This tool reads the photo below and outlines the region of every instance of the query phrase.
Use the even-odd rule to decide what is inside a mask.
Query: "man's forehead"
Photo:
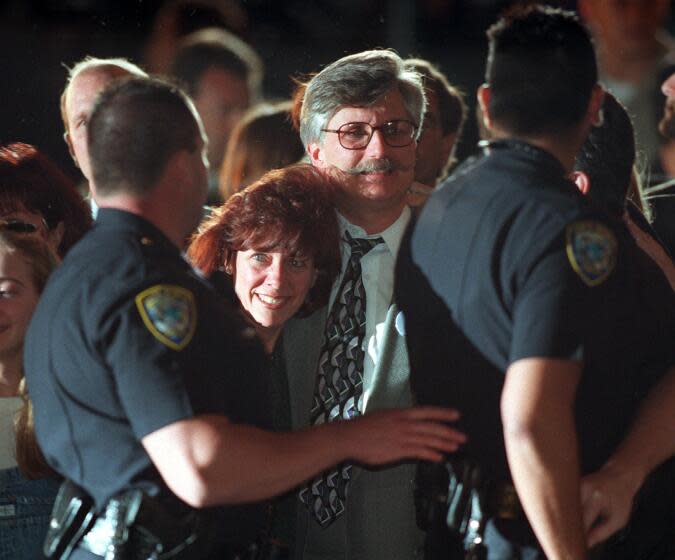
[[[330,121],[336,121],[346,122],[356,120],[366,122],[381,120],[406,119],[410,119],[411,117],[403,102],[403,99],[398,91],[393,91],[381,97],[372,105],[364,106],[339,106]]]
[[[69,84],[66,96],[66,107],[67,111],[74,103],[85,103],[89,107],[77,107],[80,113],[88,111],[97,95],[111,82],[116,79],[130,75],[127,71],[119,67],[113,66],[106,66],[104,67],[96,67],[84,70],[75,76]]]

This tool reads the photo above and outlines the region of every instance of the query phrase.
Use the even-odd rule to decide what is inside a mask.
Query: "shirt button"
[[[147,237],[142,237],[140,241],[142,245],[148,246],[153,244],[153,240],[151,238]]]

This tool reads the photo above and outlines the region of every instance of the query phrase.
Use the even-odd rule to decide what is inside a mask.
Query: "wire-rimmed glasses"
[[[340,144],[343,148],[350,150],[357,150],[366,148],[376,130],[380,130],[384,143],[391,147],[405,147],[410,145],[413,141],[416,130],[416,126],[413,122],[406,120],[393,120],[384,123],[378,126],[373,126],[368,123],[362,122],[351,122],[343,124],[337,129],[321,129],[325,132],[336,133]]]

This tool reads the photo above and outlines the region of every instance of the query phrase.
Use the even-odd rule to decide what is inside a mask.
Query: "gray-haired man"
[[[392,299],[394,266],[401,239],[411,216],[405,200],[414,177],[416,140],[426,103],[419,75],[406,69],[401,58],[391,51],[375,50],[347,56],[326,67],[304,86],[304,95],[296,95],[301,137],[313,166],[339,178],[340,187],[334,197],[342,232],[343,270],[333,289],[330,305],[306,320],[297,321],[286,329],[284,336],[293,425],[297,427],[350,418],[370,410],[410,405],[409,370],[402,317]],[[413,466],[403,465],[378,471],[344,463],[314,480],[301,491],[295,557],[307,559],[367,559],[380,558],[408,560],[418,555],[422,540],[415,523],[413,500]]]

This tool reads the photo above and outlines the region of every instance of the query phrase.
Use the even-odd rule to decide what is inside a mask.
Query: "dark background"
[[[404,56],[420,56],[436,63],[449,76],[450,82],[462,88],[473,113],[475,88],[482,82],[485,56],[485,30],[511,1],[489,0],[240,0],[227,0],[240,6],[242,16],[240,34],[259,51],[266,66],[265,95],[272,97],[288,97],[293,87],[290,77],[317,71],[343,55],[374,47],[391,47]],[[3,69],[0,85],[0,142],[23,141],[37,145],[75,178],[79,176],[70,159],[61,137],[63,130],[59,113],[59,97],[67,75],[67,68],[87,55],[102,57],[122,56],[142,65],[144,48],[156,13],[162,4],[161,0],[6,0],[0,3],[0,54]],[[464,140],[459,149],[460,158],[472,152],[477,136],[472,113]],[[576,3],[571,0],[548,3],[573,9]]]

